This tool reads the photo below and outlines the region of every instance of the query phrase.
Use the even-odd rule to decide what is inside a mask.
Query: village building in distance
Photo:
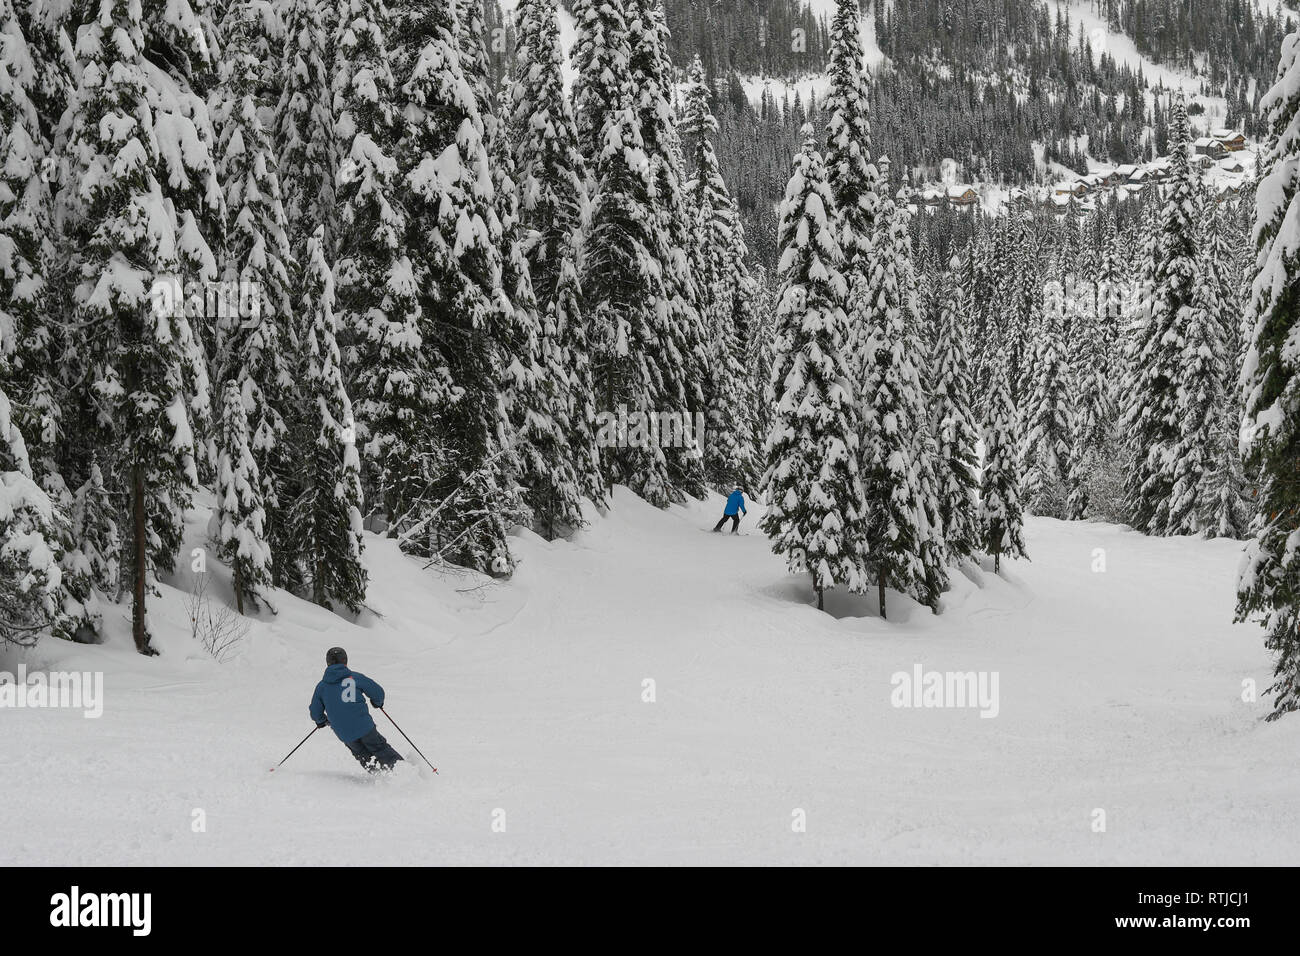
[[[1124,199],[1167,182],[1170,175],[1170,159],[1163,156],[1141,164],[1125,164],[1110,169],[1100,168],[1087,174],[1061,180],[1048,186],[1017,187],[1008,191],[1005,198],[1010,208],[1038,206],[1062,216],[1073,207],[1084,213],[1095,209],[1097,199],[1112,196]],[[1211,185],[1221,199],[1237,195],[1255,171],[1255,153],[1242,132],[1220,128],[1194,140],[1189,160],[1200,177]],[[977,186],[963,183],[949,184],[928,183],[902,191],[912,212],[922,209],[932,211],[945,206],[958,210],[968,210],[980,205],[981,195]]]

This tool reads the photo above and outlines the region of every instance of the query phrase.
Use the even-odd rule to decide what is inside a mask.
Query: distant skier
[[[738,533],[740,514],[747,514],[744,497],[741,487],[737,484],[727,500],[723,516],[712,530],[718,534],[729,517],[732,521],[732,534]]]
[[[401,757],[377,730],[362,694],[369,698],[372,707],[382,708],[385,695],[381,686],[361,673],[348,670],[346,650],[335,646],[326,653],[327,666],[322,679],[316,686],[309,711],[318,728],[329,725],[358,761],[369,771],[390,770]]]

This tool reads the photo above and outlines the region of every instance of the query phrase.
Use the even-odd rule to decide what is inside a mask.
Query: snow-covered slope
[[[1226,113],[1226,102],[1222,97],[1201,95],[1203,79],[1152,61],[1138,50],[1133,39],[1126,34],[1112,31],[1092,0],[1053,0],[1049,5],[1054,17],[1063,14],[1069,22],[1072,37],[1087,36],[1095,58],[1099,60],[1104,52],[1120,64],[1135,70],[1141,69],[1148,84],[1184,93],[1189,102],[1198,102],[1206,109],[1205,118],[1212,125],[1220,125]]]
[[[1241,702],[1242,680],[1266,683],[1270,666],[1257,628],[1231,625],[1236,543],[1147,538],[1113,526],[1034,519],[1027,528],[1031,560],[977,586],[961,575],[939,618],[893,594],[890,622],[873,617],[874,599],[832,595],[833,616],[815,611],[804,579],[789,577],[761,535],[709,535],[719,501],[660,513],[620,489],[614,511],[571,543],[521,539],[522,566],[509,584],[434,575],[380,539],[368,539],[372,613],[356,624],[283,596],[279,616],[257,621],[237,659],[218,666],[192,643],[184,603],[187,573],[152,606],[163,657],[147,661],[130,650],[124,606],[109,644],[91,648],[48,641],[25,659],[29,666],[106,672],[104,716],[94,720],[65,709],[3,712],[0,864],[926,863],[1295,863],[1300,824],[1300,718],[1262,724],[1267,705]],[[390,779],[370,780],[328,730],[317,734],[277,773],[267,772],[311,727],[306,706],[330,645],[347,647],[353,666],[386,686],[389,712],[441,770],[437,777],[406,764]],[[997,672],[999,713],[892,707],[892,674],[924,670]],[[413,751],[381,716],[381,730],[408,756]],[[193,811],[205,811],[207,832],[192,832]],[[1106,811],[1106,832],[1093,832],[1094,810]],[[792,831],[796,810],[806,813],[806,833]],[[196,545],[204,514],[190,528]]]

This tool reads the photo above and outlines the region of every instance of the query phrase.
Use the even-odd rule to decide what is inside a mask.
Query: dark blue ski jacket
[[[724,512],[724,515],[729,516],[735,515],[739,512],[747,513],[744,502],[744,497],[742,492],[737,490],[732,492],[728,498]]]
[[[364,698],[368,697],[372,706],[379,709],[383,704],[385,695],[381,686],[361,673],[352,671],[344,664],[334,664],[326,668],[322,679],[316,686],[309,709],[312,719],[318,724],[327,717],[330,725],[339,739],[345,743],[355,741],[376,728]]]

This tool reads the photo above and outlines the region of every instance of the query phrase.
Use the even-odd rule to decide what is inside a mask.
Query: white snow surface
[[[1001,576],[956,573],[941,616],[890,593],[890,621],[874,616],[875,596],[828,595],[829,614],[815,610],[805,576],[790,576],[758,530],[755,505],[737,537],[703,533],[721,512],[721,498],[659,512],[620,488],[611,513],[567,543],[520,533],[518,573],[507,583],[428,572],[385,539],[366,535],[371,607],[356,623],[277,592],[278,616],[263,611],[234,660],[218,665],[190,637],[185,601],[193,576],[179,573],[150,606],[161,658],[139,657],[129,643],[129,606],[109,608],[110,640],[98,647],[47,640],[33,651],[0,654],[0,666],[104,672],[104,715],[87,720],[79,710],[17,709],[3,713],[0,862],[6,865],[579,864],[1293,864],[1300,860],[1300,716],[1265,724],[1268,704],[1241,701],[1243,679],[1267,686],[1270,664],[1259,627],[1231,624],[1239,542],[1148,538],[1114,525],[1030,519],[1026,533],[1031,562],[1013,561]],[[330,646],[346,646],[352,666],[386,687],[386,708],[441,770],[437,776],[408,762],[389,778],[370,779],[328,729],[315,734],[278,772],[268,772],[311,727],[306,708]],[[986,720],[975,710],[893,708],[891,674],[924,670],[998,672],[999,715]],[[208,510],[191,512],[187,549],[200,546]],[[226,571],[209,558],[212,595],[230,598]],[[409,758],[414,751],[380,714],[379,729]],[[655,680],[656,702],[642,702],[643,680]],[[1106,832],[1093,832],[1094,809],[1106,810]],[[206,833],[191,830],[194,810],[206,812]],[[807,832],[792,831],[794,810],[806,812]],[[494,811],[504,811],[505,832],[493,832]],[[1107,570],[1091,570],[1102,547]]]

